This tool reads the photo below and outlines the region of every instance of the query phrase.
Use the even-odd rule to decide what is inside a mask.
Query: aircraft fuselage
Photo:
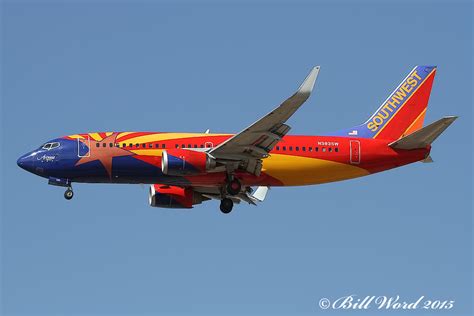
[[[157,183],[184,186],[215,186],[222,185],[226,179],[225,171],[209,172],[195,175],[171,176],[163,174],[161,164],[163,150],[179,148],[198,150],[215,147],[233,135],[229,134],[159,133],[145,132],[109,132],[101,133],[76,134],[51,140],[47,143],[60,145],[54,148],[39,148],[20,157],[17,162],[20,167],[45,178],[61,179],[71,182],[96,183],[141,183],[150,184]],[[263,160],[263,166],[260,177],[236,170],[236,176],[245,186],[292,186],[318,184],[359,177],[382,171],[425,159],[429,155],[430,148],[411,150],[395,150],[388,146],[389,141],[354,137],[316,136],[285,136],[273,149],[268,157]]]

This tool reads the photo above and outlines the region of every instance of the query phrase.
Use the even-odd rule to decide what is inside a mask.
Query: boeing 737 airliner
[[[320,67],[313,68],[296,93],[271,112],[237,134],[185,133],[130,132],[105,132],[76,134],[53,139],[19,158],[17,164],[24,169],[49,180],[48,184],[66,187],[65,198],[69,200],[73,197],[72,182],[150,184],[149,199],[150,206],[170,208],[191,208],[195,205],[211,199],[220,200],[220,208],[223,213],[229,213],[235,203],[245,202],[255,204],[264,200],[269,186],[294,186],[319,184],[364,176],[420,161],[431,162],[430,153],[432,143],[457,117],[447,116],[423,128],[428,102],[436,70],[436,66],[416,66],[365,123],[351,128],[320,136],[287,136],[290,129],[286,122],[311,95]]]

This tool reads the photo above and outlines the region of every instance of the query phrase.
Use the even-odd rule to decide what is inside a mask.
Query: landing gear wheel
[[[222,213],[227,214],[231,212],[234,204],[232,200],[228,198],[224,198],[223,200],[222,198],[220,205],[220,209]]]
[[[73,198],[74,194],[72,189],[70,188],[69,188],[65,191],[64,195],[65,199],[70,200]]]
[[[234,196],[240,193],[242,186],[239,180],[238,179],[234,179],[230,181],[229,181],[226,186],[227,193]]]

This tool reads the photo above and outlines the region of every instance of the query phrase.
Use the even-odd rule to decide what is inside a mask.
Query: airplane
[[[72,183],[110,183],[149,184],[149,203],[152,207],[175,208],[189,208],[212,199],[220,200],[220,210],[226,214],[231,212],[235,203],[246,202],[254,205],[265,200],[269,187],[315,185],[365,176],[416,162],[432,162],[430,152],[433,141],[456,120],[457,116],[446,116],[431,124],[423,126],[425,116],[437,66],[415,66],[367,121],[357,126],[318,136],[305,136],[287,135],[291,127],[285,123],[310,96],[321,68],[315,66],[295,93],[276,108],[237,134],[190,133],[136,132],[97,132],[70,135],[53,139],[19,158],[17,162],[18,166],[34,174],[48,179],[48,184],[67,188],[63,196],[69,200],[73,197]]]

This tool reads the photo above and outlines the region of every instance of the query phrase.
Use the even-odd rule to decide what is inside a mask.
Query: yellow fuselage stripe
[[[285,185],[289,186],[317,184],[342,180],[364,176],[370,174],[367,170],[353,165],[321,159],[296,156],[273,154],[271,156],[263,160],[263,167],[262,171],[271,176],[279,180]]]

